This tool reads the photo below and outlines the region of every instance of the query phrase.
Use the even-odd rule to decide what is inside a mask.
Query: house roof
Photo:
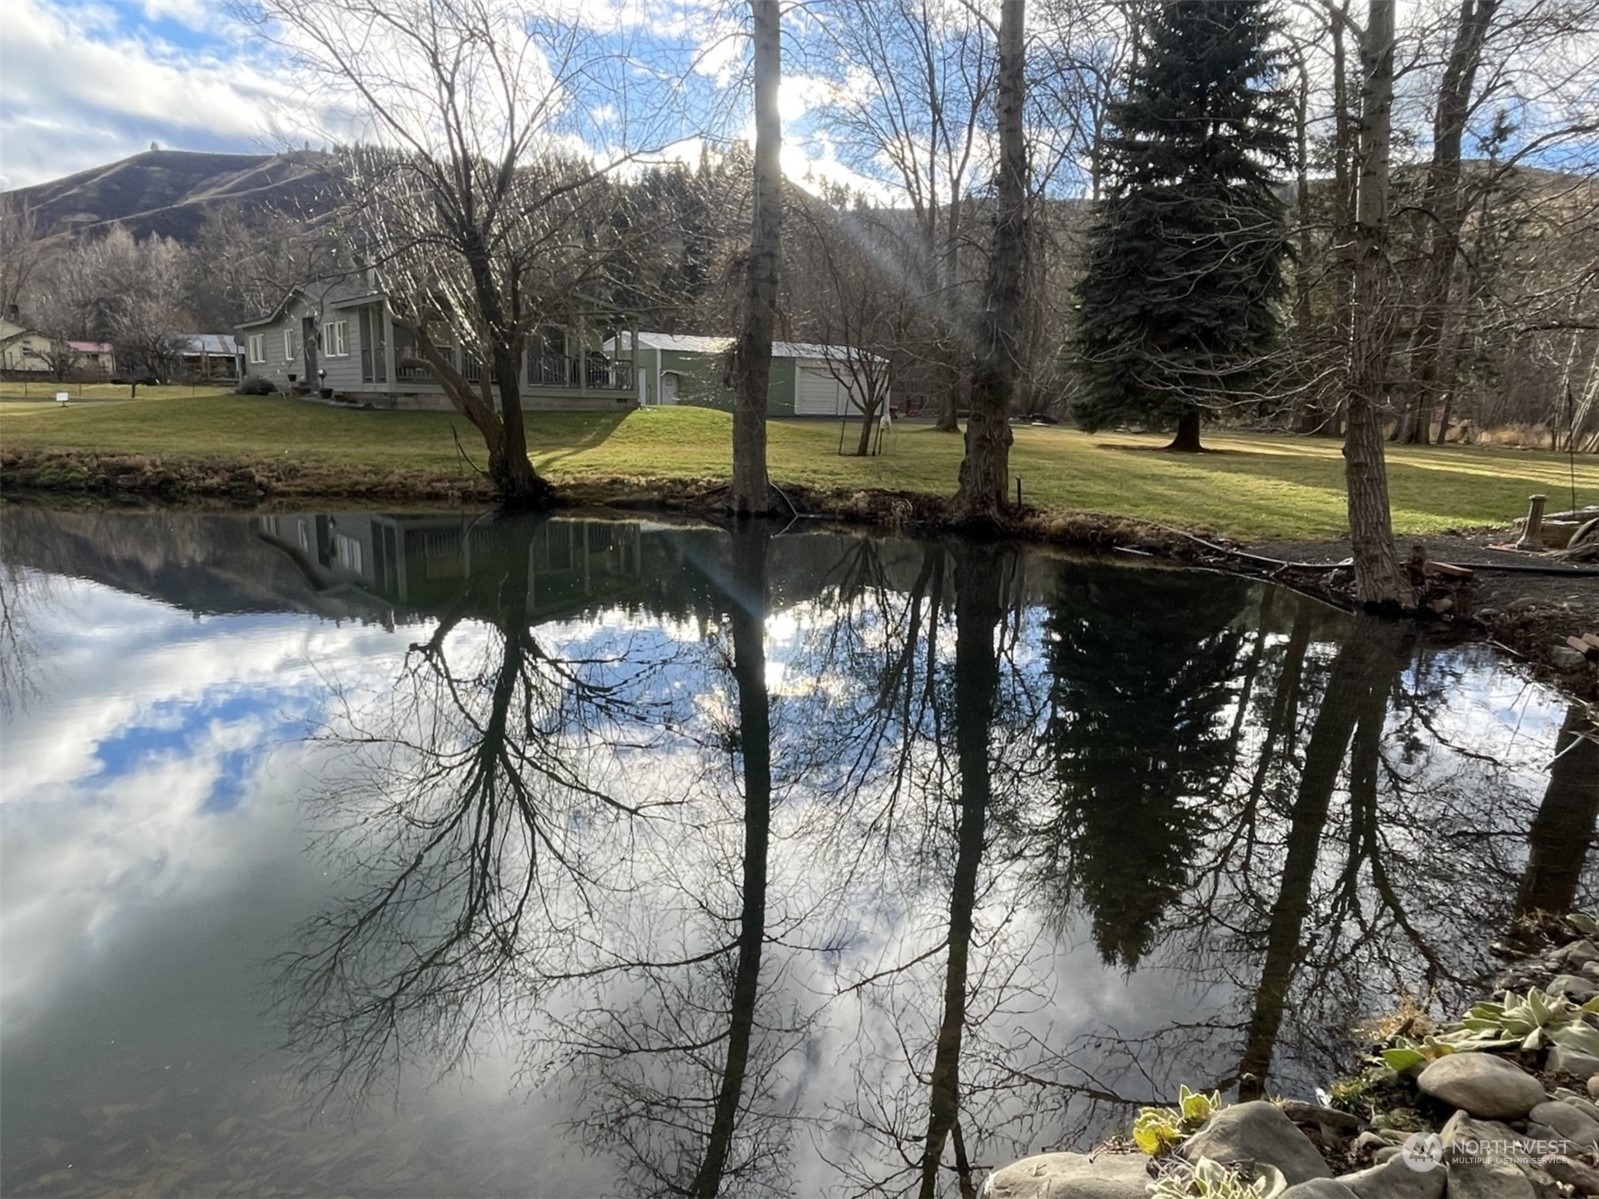
[[[381,293],[375,292],[363,274],[338,279],[293,287],[269,314],[237,323],[236,329],[246,329],[276,323],[298,299],[309,299],[328,308],[339,307],[359,300],[381,298]]]
[[[70,349],[78,353],[88,353],[108,354],[112,352],[113,346],[109,343],[103,342],[72,340],[68,339],[67,344]]]
[[[208,333],[178,334],[177,336],[186,342],[184,353],[229,356],[236,354],[239,347],[236,339],[230,334]]]
[[[734,338],[697,335],[682,335],[640,332],[638,338],[640,347],[669,351],[714,354],[722,354],[733,347]],[[848,346],[793,342],[773,341],[772,353],[775,358],[838,358],[858,353]],[[610,338],[603,345],[609,351],[630,348],[627,338]]]

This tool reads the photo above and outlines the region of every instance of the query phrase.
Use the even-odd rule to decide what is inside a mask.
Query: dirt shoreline
[[[135,503],[249,509],[315,504],[490,507],[494,494],[481,477],[465,473],[453,477],[424,472],[360,472],[335,478],[281,461],[167,459],[125,454],[0,450],[0,494],[11,500],[29,496],[46,502]],[[1570,637],[1599,632],[1599,572],[1494,547],[1508,538],[1505,530],[1469,530],[1451,534],[1399,538],[1402,557],[1419,543],[1430,561],[1466,566],[1475,572],[1456,609],[1423,624],[1445,639],[1491,641],[1530,663],[1540,677],[1577,699],[1599,702],[1599,654],[1577,664],[1555,651]],[[1347,571],[1329,567],[1349,557],[1347,540],[1242,542],[1132,518],[1085,512],[1025,509],[1008,514],[985,532],[1038,544],[1130,554],[1276,582],[1343,608],[1353,608]],[[786,486],[778,489],[791,518],[847,523],[899,533],[970,532],[951,521],[941,496],[874,490],[819,490]],[[725,517],[725,480],[649,480],[622,478],[557,483],[558,506]]]

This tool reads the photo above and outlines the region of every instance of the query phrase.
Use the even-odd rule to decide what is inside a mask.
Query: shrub
[[[247,376],[239,381],[234,394],[263,396],[275,394],[276,390],[275,384],[269,379],[261,377]]]
[[[1144,1107],[1139,1113],[1133,1126],[1133,1140],[1142,1151],[1153,1156],[1169,1151],[1187,1136],[1195,1132],[1222,1106],[1218,1092],[1208,1094],[1190,1091],[1184,1084],[1180,1089],[1178,1106],[1174,1107]]]

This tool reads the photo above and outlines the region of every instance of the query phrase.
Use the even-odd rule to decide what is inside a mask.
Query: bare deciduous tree
[[[603,226],[585,206],[596,184],[619,158],[580,159],[571,148],[582,140],[590,110],[578,92],[600,86],[604,71],[622,56],[606,52],[570,12],[516,10],[484,0],[246,0],[242,10],[264,34],[286,47],[322,86],[329,105],[346,107],[360,132],[344,159],[349,241],[355,257],[375,267],[400,325],[412,336],[414,352],[481,435],[488,453],[488,472],[504,505],[536,507],[549,492],[529,461],[522,400],[522,358],[534,329],[570,317],[576,289],[602,271],[606,246],[595,241]],[[458,367],[453,348],[465,348],[482,370]]]

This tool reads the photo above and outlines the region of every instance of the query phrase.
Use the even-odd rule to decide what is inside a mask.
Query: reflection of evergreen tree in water
[[[1094,941],[1105,961],[1132,967],[1145,955],[1162,912],[1188,884],[1191,867],[1211,819],[1208,808],[1224,779],[1233,748],[1221,716],[1232,698],[1242,634],[1229,624],[1246,603],[1249,585],[1237,580],[1146,572],[1091,572],[1063,564],[1058,574],[1045,627],[1047,664],[1052,679],[1047,734],[1055,758],[1056,806],[1045,829],[1045,874],[1063,898],[1071,894],[1091,913]]]

